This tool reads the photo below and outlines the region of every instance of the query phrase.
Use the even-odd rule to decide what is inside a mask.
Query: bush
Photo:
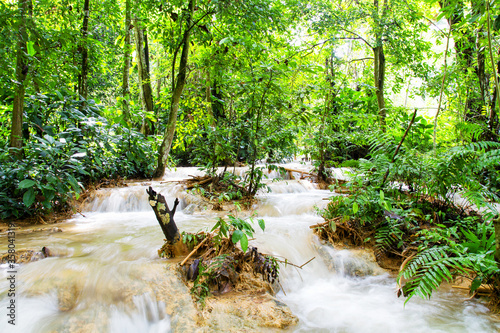
[[[102,108],[89,99],[84,106],[68,92],[57,92],[52,94],[30,96],[26,109],[27,114],[24,134],[23,159],[16,160],[8,154],[9,149],[5,147],[0,157],[0,215],[2,219],[11,218],[20,218],[68,209],[69,200],[78,195],[87,183],[96,182],[104,178],[133,177],[151,177],[154,170],[154,163],[152,159],[157,149],[158,137],[145,137],[140,133],[118,124],[110,124],[100,115]]]

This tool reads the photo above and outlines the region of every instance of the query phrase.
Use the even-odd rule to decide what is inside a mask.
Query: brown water
[[[158,259],[157,250],[162,244],[163,236],[147,200],[146,185],[130,184],[128,188],[105,189],[90,203],[86,212],[58,225],[64,232],[19,233],[15,239],[17,249],[48,247],[60,256],[18,266],[16,278],[16,327],[7,323],[8,287],[6,264],[2,266],[2,278],[0,282],[0,332],[190,332],[196,330],[195,318],[196,313],[188,290],[179,280],[167,261]],[[308,227],[322,221],[313,207],[324,205],[331,192],[317,190],[307,181],[290,180],[268,183],[273,192],[259,195],[259,200],[253,209],[266,221],[266,232],[257,231],[253,243],[260,251],[288,258],[292,263],[301,264],[312,258],[317,257],[301,270],[289,266],[281,268],[281,281],[286,293],[280,292],[277,296],[299,319],[299,324],[292,331],[305,332],[498,332],[500,325],[480,301],[467,301],[465,295],[450,289],[438,292],[429,300],[414,299],[404,307],[404,300],[396,297],[396,281],[375,266],[368,256],[352,251],[335,249],[320,244]],[[187,231],[209,230],[218,215],[203,210],[195,203],[190,203],[181,187],[170,183],[153,182],[153,187],[166,195],[171,204],[176,196],[182,199],[176,218],[179,229]],[[197,172],[194,168],[180,168],[168,173],[165,180],[184,178]],[[225,330],[241,331],[242,322],[234,323],[229,316],[224,328],[202,327],[200,331]],[[2,236],[0,251],[5,252],[7,248],[6,237]]]

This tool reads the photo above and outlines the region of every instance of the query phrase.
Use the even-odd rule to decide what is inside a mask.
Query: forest
[[[309,227],[324,243],[372,248],[379,265],[393,272],[405,305],[415,296],[427,299],[444,283],[453,283],[457,277],[465,278],[469,297],[485,297],[492,312],[500,310],[500,14],[500,2],[472,0],[314,0],[310,1],[292,0],[103,0],[9,0],[0,2],[0,158],[0,217],[4,222],[23,221],[31,225],[66,219],[79,212],[76,206],[105,184],[119,187],[127,182],[167,180],[170,171],[194,166],[203,172],[187,181],[189,192],[214,205],[213,210],[224,211],[227,203],[248,208],[272,188],[267,176],[274,171],[280,180],[298,170],[288,164],[310,166],[300,178],[308,177],[316,188],[329,191],[317,213],[321,218]],[[219,220],[211,246],[221,247],[223,235],[260,261],[263,255],[247,245],[255,231],[242,219],[230,215]],[[200,234],[183,235],[183,241],[201,245]],[[196,279],[205,295],[194,297],[203,302],[209,288]],[[275,260],[267,275],[278,274]],[[345,171],[349,177],[338,177],[337,169]],[[242,174],[232,171],[244,167]],[[265,231],[263,219],[258,225]]]

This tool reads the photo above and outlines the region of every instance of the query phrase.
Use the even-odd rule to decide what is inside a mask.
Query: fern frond
[[[405,304],[415,295],[425,299],[431,296],[433,291],[439,287],[443,281],[451,281],[454,275],[458,273],[465,273],[467,268],[472,266],[469,258],[458,255],[456,251],[452,250],[449,246],[437,246],[423,251],[410,261],[403,271],[399,274],[398,278],[404,277],[405,279],[409,280],[402,288],[404,296],[407,297]]]

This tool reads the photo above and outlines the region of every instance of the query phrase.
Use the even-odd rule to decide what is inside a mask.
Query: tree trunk
[[[484,55],[482,51],[476,47],[476,41],[480,32],[479,30],[475,31],[470,24],[461,24],[465,19],[464,15],[467,5],[462,1],[455,2],[447,1],[445,2],[440,2],[441,10],[446,13],[446,17],[450,25],[461,25],[462,29],[454,29],[452,34],[455,42],[455,49],[458,66],[462,69],[464,83],[467,88],[467,96],[465,102],[465,120],[470,122],[481,116],[482,110],[485,105],[485,93],[488,91],[485,86],[484,63]],[[478,0],[472,0],[471,5],[472,15],[482,15],[484,11]],[[475,69],[475,76],[479,82],[479,88],[475,79],[469,76],[469,69],[474,68],[475,58],[477,56],[477,66]]]
[[[381,130],[385,132],[386,126],[386,109],[384,93],[386,62],[383,45],[382,32],[378,31],[376,34],[376,45],[372,48],[374,55],[374,75],[375,91],[377,99],[379,123]],[[374,0],[374,7],[375,12],[374,17],[378,30],[383,30],[378,12],[379,10],[379,5],[378,0]],[[383,11],[382,16],[384,18],[388,10],[388,4],[386,0]]]
[[[187,65],[188,61],[190,42],[190,34],[192,21],[192,17],[194,10],[195,0],[190,0],[188,10],[184,34],[182,42],[182,51],[176,83],[172,94],[170,114],[162,143],[159,150],[158,157],[158,164],[154,176],[158,178],[164,176],[168,156],[170,151],[174,136],[178,110],[179,106],[180,98],[182,94],[186,80]]]
[[[176,197],[173,208],[171,211],[164,196],[154,191],[151,186],[146,191],[149,196],[149,205],[153,208],[155,215],[165,237],[166,242],[160,251],[168,258],[172,258],[176,256],[187,252],[187,247],[182,242],[180,234],[175,222],[174,217],[179,201]]]
[[[132,26],[131,21],[131,17],[130,0],[126,0],[125,27],[124,53],[124,62],[122,92],[123,101],[122,99],[124,121],[129,122],[130,120],[130,112],[129,108],[130,90],[129,82],[130,74],[129,76],[131,61],[131,31]]]
[[[374,56],[374,77],[376,90],[376,94],[378,107],[378,114],[380,127],[385,133],[386,123],[386,109],[384,93],[385,77],[385,64],[386,62],[383,48],[383,44],[373,48]]]
[[[164,196],[154,191],[151,186],[146,191],[149,196],[149,202],[155,213],[155,215],[166,238],[167,242],[174,243],[180,240],[180,234],[174,220],[174,215],[179,202],[178,198],[174,202],[174,206],[172,210],[169,209],[168,205]]]
[[[31,0],[18,0],[19,16],[18,41],[17,46],[16,75],[15,91],[13,103],[12,122],[9,147],[11,148],[10,153],[18,158],[22,158],[22,130],[25,88],[24,83],[26,79],[29,68],[26,57],[27,51],[26,41],[27,42],[26,15],[29,13],[29,9],[31,6]]]
[[[153,112],[153,98],[151,84],[149,64],[149,59],[147,37],[145,29],[143,28],[139,19],[135,18],[135,25],[136,47],[137,60],[139,75],[139,81],[141,89],[141,99],[144,112],[148,113]],[[147,117],[144,117],[141,130],[144,135],[150,135],[153,131],[151,122],[147,120]]]
[[[494,256],[498,267],[500,268],[500,216],[497,216],[493,221],[495,232],[496,251]]]
[[[207,114],[215,121],[213,112],[212,103],[211,81],[210,74],[210,69],[207,69],[206,74],[205,96],[205,98],[207,105]]]
[[[498,118],[495,111],[495,102],[498,102],[498,106],[500,107],[500,88],[498,80],[498,74],[500,74],[500,60],[498,60],[497,65],[497,72],[495,72],[495,63],[494,59],[492,46],[491,25],[490,11],[489,2],[486,3],[487,15],[487,22],[488,42],[488,46],[491,64],[493,72],[494,80],[494,87],[493,100],[491,101],[491,105],[489,117],[489,127],[492,132],[494,132],[496,127],[498,131]],[[494,125],[497,121],[497,126]]]
[[[88,91],[88,49],[87,44],[89,12],[89,0],[84,0],[84,15],[82,27],[81,31],[82,35],[82,42],[80,46],[81,60],[81,70],[80,74],[78,78],[78,92],[81,97],[85,100],[87,99]],[[81,105],[81,109],[85,104],[84,100]]]

